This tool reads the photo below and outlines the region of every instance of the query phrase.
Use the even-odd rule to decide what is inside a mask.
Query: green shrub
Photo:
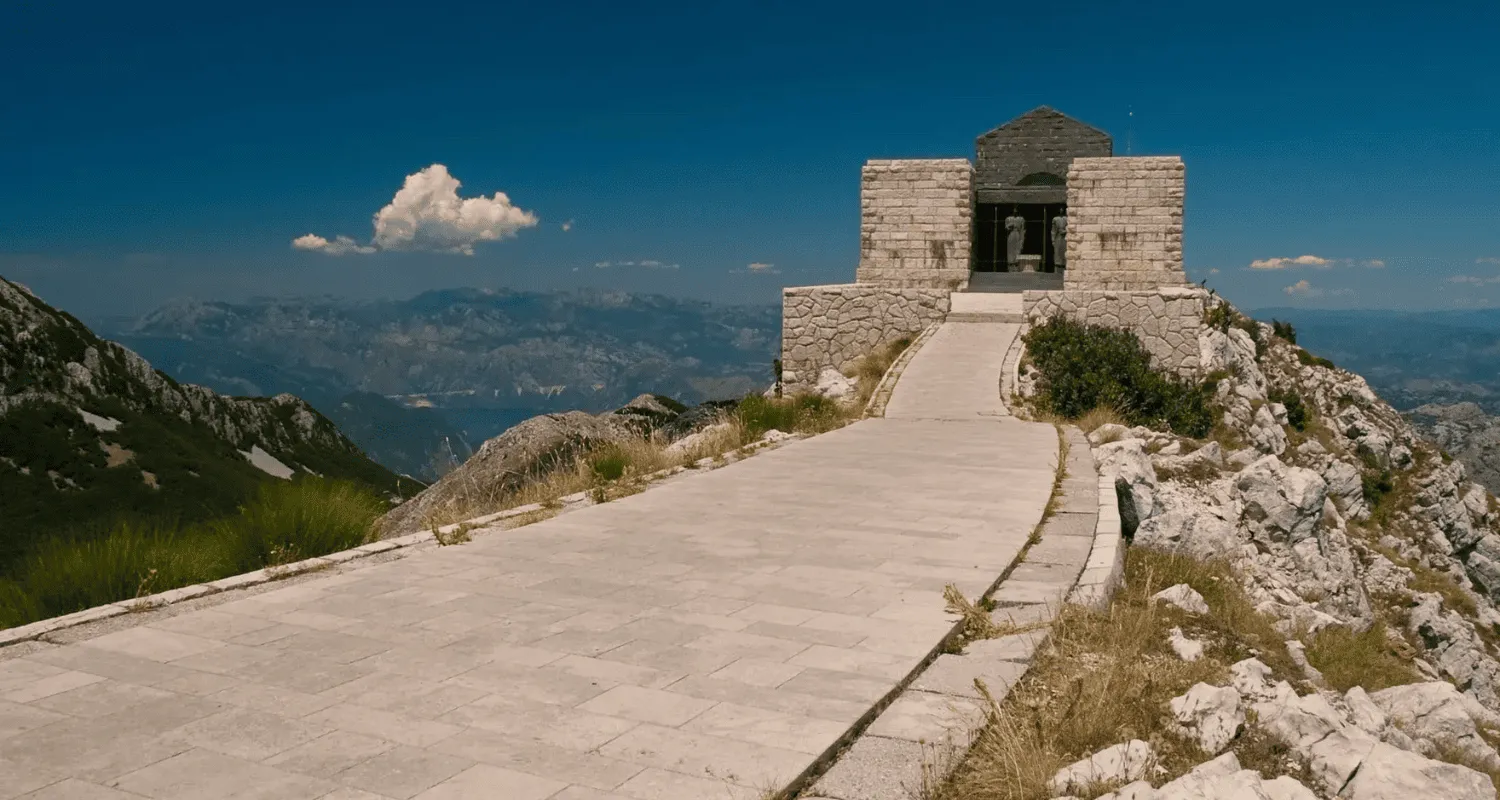
[[[1304,349],[1298,348],[1297,355],[1299,362],[1305,366],[1317,366],[1329,369],[1334,369],[1335,365],[1328,359],[1315,356]]]
[[[1148,352],[1133,333],[1098,325],[1082,324],[1058,315],[1031,329],[1024,337],[1028,353],[1039,375],[1037,401],[1042,410],[1073,420],[1098,407],[1114,409],[1133,425],[1166,426],[1178,434],[1200,438],[1212,429],[1215,419],[1211,403],[1213,384],[1195,384],[1152,368]]]
[[[774,429],[786,432],[819,432],[836,426],[843,416],[836,402],[820,395],[800,394],[778,398],[767,398],[757,394],[747,395],[736,407],[736,413],[748,439],[757,439],[767,431]]]
[[[610,481],[617,480],[623,476],[630,463],[628,456],[617,448],[607,448],[593,454],[589,460],[590,469],[597,479],[601,481]]]
[[[1394,489],[1393,479],[1389,470],[1383,469],[1377,472],[1367,472],[1362,474],[1362,491],[1365,501],[1372,510],[1379,506],[1382,499]]]
[[[1299,432],[1305,431],[1308,419],[1307,409],[1298,393],[1294,391],[1272,390],[1268,395],[1271,402],[1282,404],[1286,408],[1287,421],[1289,425]]]
[[[1286,341],[1291,344],[1295,345],[1297,341],[1296,331],[1291,323],[1272,319],[1273,335]]]
[[[262,487],[255,499],[236,516],[216,521],[209,526],[215,536],[221,538],[224,549],[223,568],[231,575],[356,547],[366,542],[373,522],[387,507],[379,498],[352,482],[304,478],[296,481],[271,483]]]

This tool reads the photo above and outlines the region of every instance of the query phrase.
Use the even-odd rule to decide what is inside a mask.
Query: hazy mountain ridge
[[[269,398],[227,397],[200,386],[177,383],[128,348],[99,338],[78,320],[51,307],[19,285],[0,279],[0,505],[6,509],[0,532],[0,566],[37,534],[66,534],[75,529],[143,515],[194,517],[230,511],[259,483],[270,478],[243,455],[260,450],[295,472],[354,479],[389,492],[412,494],[420,485],[402,480],[369,459],[328,420],[303,401],[286,393]]]
[[[1429,403],[1450,404],[1467,401],[1476,403],[1490,414],[1500,414],[1500,310],[1452,311],[1317,310],[1311,309],[1271,308],[1255,311],[1256,319],[1290,321],[1295,327],[1299,342],[1318,355],[1364,376],[1381,397],[1398,409],[1407,411]]]
[[[731,306],[652,295],[587,290],[545,293],[463,288],[429,292],[404,300],[351,302],[328,298],[258,299],[243,303],[181,301],[162,306],[116,334],[121,341],[154,359],[176,377],[235,392],[263,394],[292,391],[312,402],[382,463],[416,475],[443,436],[475,445],[534,414],[572,410],[599,411],[619,407],[642,393],[656,393],[690,404],[739,396],[769,385],[779,344],[780,310],[777,306]],[[383,440],[342,406],[352,392],[380,395],[408,408],[428,411],[420,424],[387,413]]]

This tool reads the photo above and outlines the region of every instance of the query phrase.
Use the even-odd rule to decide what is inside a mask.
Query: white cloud
[[[746,269],[753,274],[779,274],[780,271],[776,269],[774,264],[763,262],[752,262],[747,265]]]
[[[1476,258],[1475,263],[1500,265],[1500,258],[1494,257],[1479,257],[1481,258]]]
[[[638,267],[648,269],[652,269],[675,270],[680,268],[679,264],[673,263],[669,264],[658,260],[642,260],[640,261],[601,261],[594,264],[596,268],[605,269],[615,267]]]
[[[1386,265],[1385,261],[1380,259],[1370,259],[1363,262],[1363,266],[1370,268],[1384,268]]]
[[[1283,288],[1283,292],[1289,296],[1314,297],[1321,296],[1324,292],[1322,290],[1312,286],[1308,280],[1304,279]]]
[[[566,232],[571,230],[574,224],[574,220],[570,219],[560,224],[560,226],[562,231]]]
[[[1468,284],[1478,286],[1482,285],[1500,283],[1500,276],[1486,276],[1456,275],[1448,278],[1447,281],[1451,283]]]
[[[1280,270],[1302,266],[1327,267],[1332,265],[1333,260],[1313,255],[1303,255],[1294,258],[1286,257],[1280,257],[1256,260],[1252,261],[1248,268],[1255,270]]]
[[[1208,272],[1211,275],[1215,275],[1220,274],[1220,268],[1210,268]]]
[[[461,185],[442,164],[433,164],[422,170],[407,176],[402,187],[389,203],[374,215],[374,236],[370,245],[360,245],[347,236],[337,236],[331,241],[314,234],[307,234],[293,241],[294,248],[334,255],[374,253],[378,250],[436,252],[473,255],[475,243],[513,237],[521,229],[537,226],[539,220],[534,213],[516,207],[502,191],[490,197],[459,198],[458,191]]]
[[[295,249],[318,252],[333,256],[342,256],[350,253],[365,254],[377,252],[375,247],[360,245],[352,239],[346,236],[337,236],[331,241],[315,234],[309,233],[293,240],[292,245]]]

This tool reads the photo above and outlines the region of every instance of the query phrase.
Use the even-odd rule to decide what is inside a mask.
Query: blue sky
[[[1500,6],[1492,2],[1425,4],[999,4],[657,3],[427,3],[51,3],[20,0],[0,7],[0,226],[0,271],[81,316],[139,313],[175,296],[233,299],[261,293],[391,297],[456,285],[535,289],[598,286],[746,302],[775,302],[783,285],[851,281],[858,254],[858,166],[869,157],[970,156],[976,135],[1044,103],[1113,133],[1119,153],[1182,154],[1188,166],[1187,268],[1245,308],[1279,305],[1428,308],[1500,304],[1500,234]],[[291,246],[306,233],[371,246],[374,213],[392,203],[405,178],[441,163],[469,197],[505,193],[511,212],[477,206],[478,229],[515,236],[472,244],[473,255],[426,251],[461,248],[464,230],[403,241],[397,213],[386,240],[406,249],[338,256]],[[1327,263],[1281,263],[1305,255]]]

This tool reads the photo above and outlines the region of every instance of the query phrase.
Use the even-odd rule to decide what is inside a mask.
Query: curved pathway
[[[228,593],[0,649],[0,798],[328,798],[485,798],[577,800],[757,798],[796,779],[838,744],[923,663],[953,624],[940,595],[950,582],[974,598],[988,590],[1022,549],[1050,494],[1057,448],[1054,428],[1008,418],[996,388],[1013,324],[948,323],[915,356],[892,395],[886,419],[871,419],[616,501],[456,546],[424,549],[385,563],[350,567],[258,593]]]

